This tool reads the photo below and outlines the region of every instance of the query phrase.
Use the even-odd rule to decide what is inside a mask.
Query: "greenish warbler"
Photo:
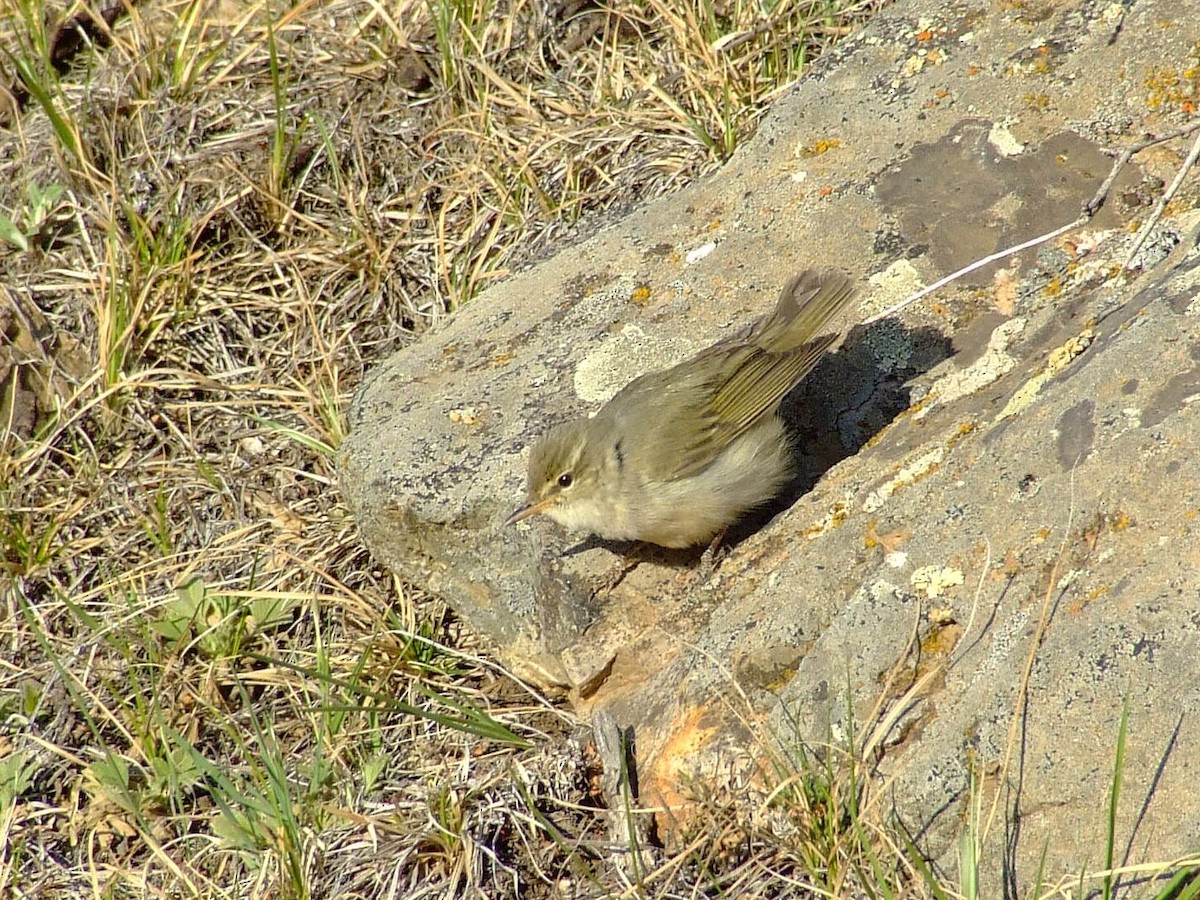
[[[793,455],[777,407],[785,395],[812,369],[837,336],[818,333],[838,317],[857,294],[851,280],[838,272],[809,270],[795,276],[785,285],[773,312],[743,332],[719,342],[671,368],[642,375],[625,386],[592,417],[568,421],[550,430],[533,448],[529,461],[526,504],[509,516],[507,526],[541,512],[562,525],[610,539],[643,541],[674,549],[702,544],[717,538],[743,515],[775,498],[793,475]]]

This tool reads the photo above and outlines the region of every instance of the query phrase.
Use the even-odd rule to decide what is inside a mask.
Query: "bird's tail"
[[[749,341],[770,352],[777,353],[789,351],[808,343],[833,324],[848,307],[858,293],[854,281],[844,274],[833,270],[808,269],[794,275],[782,289],[775,311],[752,330]]]

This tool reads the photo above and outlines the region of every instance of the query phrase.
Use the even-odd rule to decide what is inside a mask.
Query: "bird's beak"
[[[542,512],[554,503],[555,498],[549,497],[538,502],[528,504],[518,509],[510,515],[503,525],[507,527]]]

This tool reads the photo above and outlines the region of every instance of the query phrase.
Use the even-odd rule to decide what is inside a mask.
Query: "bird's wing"
[[[732,438],[753,425],[764,415],[770,413],[789,391],[812,370],[823,354],[837,339],[837,335],[826,335],[786,353],[771,353],[751,348],[755,350],[716,392],[712,400],[712,407],[722,430],[727,430]]]
[[[688,477],[708,465],[717,455],[764,416],[772,414],[780,401],[813,367],[838,336],[825,336],[786,353],[771,353],[754,346],[713,349],[662,373],[654,373],[635,380],[623,390],[633,402],[613,407],[638,410],[638,421],[616,422],[615,433],[628,434],[637,445],[646,480],[667,481]],[[713,353],[725,354],[727,359],[714,366]]]

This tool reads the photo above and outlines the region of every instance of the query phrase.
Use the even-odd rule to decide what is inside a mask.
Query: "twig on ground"
[[[1150,215],[1140,226],[1133,245],[1122,264],[1122,270],[1129,270],[1133,261],[1153,230],[1160,220],[1167,205],[1178,191],[1187,173],[1196,163],[1200,155],[1200,134],[1198,134],[1188,155],[1179,169],[1171,184],[1159,199]],[[1191,131],[1200,130],[1200,122],[1191,127]]]

